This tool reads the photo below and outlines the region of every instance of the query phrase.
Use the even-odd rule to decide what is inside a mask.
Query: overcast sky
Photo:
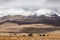
[[[57,7],[58,8],[59,7],[60,9],[60,0],[0,0],[0,8],[14,8],[27,7],[32,7],[36,6],[41,7]]]

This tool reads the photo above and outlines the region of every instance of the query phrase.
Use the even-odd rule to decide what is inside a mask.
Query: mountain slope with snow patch
[[[13,16],[14,15],[20,15],[28,17],[39,17],[43,15],[43,16],[50,17],[60,17],[60,13],[54,10],[50,9],[40,9],[33,11],[29,10],[31,11],[29,11],[22,9],[10,9],[8,10],[0,10],[0,17],[6,16],[9,15]]]

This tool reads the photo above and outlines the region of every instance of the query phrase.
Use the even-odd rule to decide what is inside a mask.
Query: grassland
[[[6,20],[2,20],[0,23],[0,40],[46,40],[44,39],[49,40],[60,40],[60,19],[56,18],[51,18],[53,19],[49,18],[44,19],[46,18],[41,19],[43,18],[38,19],[40,18],[36,19],[32,19],[28,18],[30,19],[21,19],[21,21],[16,21],[12,20],[14,21],[9,20],[11,21]],[[34,33],[31,35],[29,35],[30,33]],[[20,19],[19,18],[19,20],[20,20]]]
[[[55,26],[47,24],[30,24],[20,25],[13,23],[7,23],[9,22],[5,23],[1,25],[0,26],[0,40],[60,40],[60,29],[57,25],[56,29]],[[31,33],[33,34],[30,34]]]
[[[30,24],[20,25],[13,23],[5,23],[1,25],[0,26],[0,33],[3,32],[8,32],[6,33],[10,32],[14,32],[27,33],[60,33],[60,27],[58,26],[56,27],[52,25],[44,24]]]
[[[35,33],[31,35],[30,35],[27,33],[28,34],[24,33],[20,34],[22,33],[14,35],[0,35],[0,40],[60,40],[60,34],[39,34]]]

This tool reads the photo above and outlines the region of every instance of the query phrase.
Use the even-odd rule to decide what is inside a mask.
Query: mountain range
[[[34,18],[41,17],[60,17],[60,13],[59,10],[55,9],[47,8],[43,8],[39,9],[32,10],[26,9],[0,9],[0,17],[8,16],[8,15],[12,16],[19,15],[24,16],[29,18],[33,18],[36,17]]]
[[[36,10],[23,9],[17,10],[19,9],[11,9],[3,10],[5,9],[1,10],[0,11],[0,24],[2,24],[6,22],[10,22],[19,24],[23,24],[36,23],[50,23],[48,24],[53,23],[59,24],[60,22],[60,14],[59,10],[55,9],[51,9],[47,8],[48,9],[34,9]]]

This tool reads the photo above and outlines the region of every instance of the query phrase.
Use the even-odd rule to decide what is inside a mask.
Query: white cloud
[[[59,3],[60,5],[60,0],[0,0],[0,8],[12,8],[25,7],[30,7],[34,6],[43,7],[60,7]]]
[[[19,9],[20,7],[36,7],[34,6],[46,8],[51,7],[55,7],[53,8],[57,7],[56,8],[60,8],[60,0],[0,0],[0,15],[2,15],[2,16],[10,14],[12,15],[15,14],[13,15],[18,14],[22,13],[20,14],[28,16],[31,14],[33,15],[35,14],[29,11],[27,12]],[[45,11],[42,13],[48,12],[46,10],[40,10],[40,14],[42,11]],[[17,9],[19,10],[17,10],[13,8],[19,8]],[[1,10],[2,7],[3,10]],[[25,14],[21,14],[23,13],[25,13]],[[60,14],[60,13],[58,14],[59,16]],[[7,9],[9,10],[4,10]],[[10,10],[10,8],[11,8],[11,9]],[[49,10],[48,9],[48,11],[49,11]],[[39,16],[39,13],[38,14]],[[3,15],[3,14],[4,14],[5,15]],[[59,10],[60,10],[60,9],[59,9]]]

